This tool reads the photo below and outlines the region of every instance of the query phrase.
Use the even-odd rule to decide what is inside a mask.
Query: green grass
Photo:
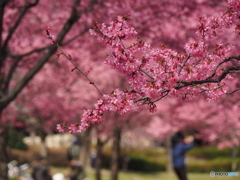
[[[130,172],[120,172],[119,176],[119,180],[177,180],[175,174],[170,174],[169,176],[166,172],[150,173]],[[224,180],[239,180],[240,178],[240,176],[230,177],[222,176],[224,177],[220,177],[214,176],[216,177],[210,177],[209,173],[188,173],[188,178],[191,180]],[[87,169],[86,171],[88,179],[89,180],[95,180],[95,171],[92,169]],[[105,170],[102,170],[102,180],[110,180],[110,172],[111,171],[103,169]],[[51,170],[52,174],[59,172],[64,173],[66,170],[66,168],[61,168],[51,167]],[[239,173],[240,175],[240,172],[238,172]]]
[[[207,173],[213,170],[217,172],[226,171],[231,171],[231,165],[232,161],[231,156],[231,150],[228,148],[220,150],[215,147],[200,147],[196,146],[186,154],[186,157],[189,161],[187,165],[189,172],[202,173]],[[127,168],[131,171],[136,171],[149,173],[162,171],[166,171],[167,158],[166,154],[166,150],[163,148],[156,148],[152,149],[122,149],[122,155],[129,155],[130,161]],[[105,149],[104,154],[103,163],[103,168],[108,169],[110,168],[111,149]],[[240,156],[236,159],[238,166],[240,163]]]

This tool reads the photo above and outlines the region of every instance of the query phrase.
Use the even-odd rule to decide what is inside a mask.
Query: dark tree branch
[[[10,52],[9,51],[8,56],[14,59],[14,62],[10,68],[10,69],[5,79],[3,79],[3,87],[2,92],[3,94],[7,94],[9,88],[9,84],[15,71],[16,70],[19,63],[22,59],[24,57],[32,54],[38,52],[38,53],[43,51],[49,48],[51,46],[46,46],[48,47],[39,48],[28,52],[20,55],[15,55]]]
[[[9,71],[6,78],[5,78],[4,82],[3,86],[4,84],[3,89],[3,94],[6,94],[8,90],[10,82],[11,79],[17,67],[19,62],[20,62],[21,58],[22,57],[17,57],[19,58],[16,58]]]
[[[166,90],[162,92],[161,91],[162,96],[156,100],[152,101],[152,103],[154,103],[162,99],[168,95],[170,91],[171,90]]]
[[[141,97],[141,98],[134,100],[134,103],[141,101],[146,101],[150,99],[149,97]]]
[[[237,62],[240,61],[240,57],[234,56],[232,56],[219,63],[217,67],[215,69],[211,76],[210,76],[205,79],[197,81],[183,81],[185,80],[178,81],[176,86],[175,87],[176,90],[189,86],[194,86],[200,89],[201,91],[197,93],[203,93],[203,92],[215,90],[221,88],[221,86],[218,87],[214,89],[206,89],[199,86],[198,85],[210,83],[218,83],[222,81],[228,74],[236,73],[240,73],[240,64]],[[135,100],[134,99],[134,103],[136,103],[142,101],[144,105],[145,104],[149,104],[154,103],[162,99],[167,96],[170,91],[169,89],[161,92],[158,92],[162,95],[156,100],[152,100],[148,97],[142,97]],[[231,62],[233,66],[230,66],[224,68],[226,69],[222,72],[223,73],[216,78],[212,78],[216,75],[217,69],[223,64],[228,62]],[[225,93],[228,94],[232,94],[238,91],[240,91],[240,87],[235,90],[230,92]],[[184,63],[189,59],[189,57],[188,56]],[[183,68],[181,65],[181,69]],[[179,73],[181,72],[180,70]]]
[[[6,95],[1,97],[0,102],[0,112],[13,100],[14,100],[21,91],[34,76],[43,66],[56,51],[57,50],[57,46],[51,46],[48,48],[48,52],[44,54],[40,60],[36,63],[34,67],[30,69],[15,87],[7,94]],[[57,37],[57,41],[60,43],[61,43],[66,35],[69,31],[73,25],[79,18],[79,16],[77,12],[77,8],[79,5],[79,1],[81,0],[76,0],[72,8],[72,11],[70,16],[64,25],[62,29]]]
[[[183,68],[186,64],[188,60],[189,60],[191,56],[189,55],[188,55],[183,64],[179,70],[178,74],[180,75]]]
[[[230,66],[226,68],[219,77],[214,79],[208,78],[203,80],[195,81],[178,81],[178,83],[176,87],[174,88],[177,90],[187,86],[200,84],[213,83],[218,83],[222,81],[227,75],[228,74],[232,72],[233,71],[238,70],[238,71],[240,70],[240,66]]]
[[[240,72],[236,71],[233,71],[228,73],[232,74],[240,74]]]
[[[36,49],[31,51],[24,54],[19,55],[15,55],[10,52],[7,53],[5,50],[5,52],[0,50],[0,83],[0,89],[1,87],[0,93],[0,97],[4,94],[6,94],[7,93],[9,84],[12,77],[12,76],[17,68],[17,66],[20,60],[24,57],[32,54],[38,52],[38,53],[43,51],[49,48],[51,46],[47,46],[47,47]],[[13,60],[14,58],[14,62],[10,68],[9,72],[8,73],[4,78],[3,74],[5,73],[1,73],[2,68],[1,67],[3,66],[3,62],[4,60],[7,56],[12,58]]]
[[[4,11],[6,6],[9,1],[10,0],[1,0],[0,3],[0,87],[1,89],[2,85],[4,77],[4,73],[2,72],[3,62],[6,57],[6,50],[2,48],[3,34],[3,24],[4,20],[3,22]],[[0,88],[0,97],[2,93],[2,92]],[[1,117],[1,112],[0,115]]]
[[[61,43],[57,43],[61,46],[64,46],[70,43],[76,39],[78,37],[83,35],[87,32],[88,32],[90,28],[88,28],[86,27],[83,31],[71,38],[63,43],[59,44]],[[90,5],[77,13],[80,14],[87,13],[93,10],[94,5],[98,3],[96,0],[92,0],[89,4]]]
[[[140,67],[139,66],[139,70],[145,74],[145,75],[154,80],[155,83],[157,81],[150,75]]]
[[[35,0],[35,2],[33,3],[26,3],[26,6],[25,4],[24,8],[20,14],[14,25],[10,28],[6,39],[4,43],[3,42],[3,47],[1,48],[5,49],[6,49],[6,48],[8,44],[8,43],[12,37],[15,31],[18,27],[20,23],[30,8],[31,8],[37,5],[39,1],[40,0]]]
[[[229,95],[234,93],[238,91],[240,91],[240,88],[235,89],[234,91],[228,92],[226,93]]]
[[[40,48],[35,49],[23,54],[12,54],[10,51],[8,54],[9,57],[16,58],[22,58],[26,56],[28,56],[34,53],[38,53],[43,51],[47,49],[49,49],[50,45],[48,45],[48,46]]]
[[[0,3],[0,48],[2,44],[2,39],[3,25],[3,21],[4,11],[6,4],[10,1],[8,0],[1,0]]]
[[[7,94],[0,99],[0,111],[4,109],[12,100],[14,100],[21,91],[34,76],[43,66],[48,60],[51,56],[51,55],[55,53],[57,49],[55,46],[51,46],[49,49],[49,51],[42,56],[42,57],[31,70],[29,70],[17,85]]]
[[[213,78],[216,74],[217,69],[223,64],[229,62],[230,61],[235,65],[237,64],[233,62],[234,59],[239,60],[240,60],[240,57],[235,56],[231,56],[233,57],[230,57],[226,59],[220,63],[218,65],[215,69],[215,70],[212,75],[207,78],[208,79],[209,79]]]
[[[76,0],[73,6],[72,5],[72,10],[71,14],[69,18],[63,27],[56,40],[56,42],[61,43],[62,43],[63,40],[66,34],[66,32],[68,32],[71,28],[74,23],[78,21],[77,20],[81,17],[80,16],[78,13],[77,8],[79,6],[80,0]]]
[[[58,45],[63,46],[67,45],[73,41],[77,39],[75,38],[79,38],[78,37],[83,35],[87,32],[88,32],[90,28],[85,28],[82,32],[74,36],[63,43]]]

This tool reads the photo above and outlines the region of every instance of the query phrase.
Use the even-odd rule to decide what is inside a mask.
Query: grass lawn
[[[150,173],[130,172],[120,172],[119,176],[119,180],[177,180],[176,176],[174,174],[170,175],[169,176],[166,172]],[[221,177],[214,176],[216,177],[210,177],[209,173],[189,173],[188,175],[188,179],[191,180],[219,180],[217,179],[224,180],[240,180],[240,176],[229,177],[225,176]],[[110,174],[109,170],[104,170],[106,169],[102,170],[102,180],[110,180]],[[90,169],[87,169],[86,171],[88,178],[88,180],[95,180],[94,175],[94,170]],[[59,172],[63,173],[66,172],[66,168],[61,168],[51,167],[51,170],[52,174]]]

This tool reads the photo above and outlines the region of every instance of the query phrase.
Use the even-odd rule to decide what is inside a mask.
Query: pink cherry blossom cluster
[[[153,48],[146,42],[137,38],[138,39],[127,47],[122,40],[131,39],[135,31],[134,29],[126,25],[124,21],[128,21],[130,19],[119,18],[123,21],[111,22],[110,26],[102,25],[96,25],[95,32],[91,34],[97,35],[99,40],[110,47],[111,55],[106,59],[105,63],[120,71],[127,77],[132,88],[144,97],[148,97],[153,101],[163,98],[166,94],[170,94],[176,96],[184,98],[189,97],[202,92],[211,92],[211,98],[218,97],[227,92],[225,81],[232,76],[228,75],[221,79],[218,78],[225,74],[228,54],[234,47],[228,43],[218,43],[214,48],[209,45],[212,38],[216,38],[221,35],[225,28],[229,28],[230,25],[234,26],[239,21],[237,15],[237,9],[230,6],[228,10],[219,18],[200,18],[200,26],[198,32],[201,36],[199,42],[192,42],[185,45],[186,54],[181,54],[165,47],[159,48]],[[114,29],[114,23],[116,23],[118,28],[119,32]],[[124,34],[124,36],[118,36],[118,34]],[[239,3],[236,2],[236,4],[232,3],[234,6]],[[233,60],[238,62],[238,58]],[[122,26],[118,24],[124,24]]]
[[[197,33],[203,40],[209,40],[219,36],[220,33],[224,33],[224,30],[230,28],[234,27],[232,28],[237,32],[235,33],[239,33],[239,22],[240,24],[239,15],[240,15],[239,10],[239,0],[238,2],[235,0],[235,3],[229,4],[229,8],[223,13],[218,17],[208,17],[210,18],[204,17],[200,17],[199,19],[200,25],[198,30]]]
[[[134,38],[137,34],[136,30],[128,24],[129,16],[120,16],[108,26],[104,24],[95,23],[95,28],[89,31],[92,35],[97,36],[98,40],[109,47],[110,51],[110,55],[106,58],[105,63],[124,74],[129,83],[131,91],[114,90],[111,94],[103,96],[95,105],[95,109],[84,111],[80,124],[71,125],[69,129],[71,133],[81,132],[93,124],[100,123],[103,119],[104,112],[112,111],[123,114],[136,109],[141,105],[148,104],[150,112],[154,112],[156,108],[155,102],[159,101],[167,96],[177,97],[183,99],[192,98],[201,93],[206,93],[210,101],[228,93],[227,81],[232,78],[232,74],[240,70],[240,66],[238,62],[240,58],[239,56],[233,56],[229,57],[230,52],[234,48],[229,42],[219,42],[213,47],[211,42],[213,39],[217,40],[225,30],[233,29],[232,33],[239,33],[239,0],[230,0],[228,9],[218,17],[201,17],[199,21],[200,25],[197,33],[199,36],[199,41],[189,43],[185,45],[185,53],[179,53],[164,46],[157,48],[153,48],[144,40],[138,37],[134,41]],[[58,125],[58,130],[63,131],[62,125]]]
[[[84,131],[92,125],[101,122],[105,113],[110,111],[119,113],[121,115],[125,114],[131,111],[136,110],[136,105],[133,100],[137,98],[136,97],[135,93],[129,92],[124,92],[118,89],[114,90],[114,91],[107,95],[103,95],[103,98],[100,99],[96,102],[94,110],[85,110],[83,113],[81,120],[81,124],[71,124],[68,128],[70,133],[76,133]],[[60,132],[64,132],[65,128],[67,127],[66,124],[67,123],[57,124],[57,128]]]
[[[103,23],[104,24],[95,23],[95,28],[93,31],[91,28],[90,32],[92,35],[96,35],[98,32],[100,35],[98,39],[100,41],[105,42],[105,44],[110,45],[117,46],[121,46],[121,44],[118,40],[120,39],[123,40],[130,37],[135,36],[137,33],[133,27],[132,27],[127,23],[130,19],[130,15],[127,15],[123,16],[118,16],[117,20],[111,22],[109,26],[107,26]],[[118,44],[115,44],[116,43]]]

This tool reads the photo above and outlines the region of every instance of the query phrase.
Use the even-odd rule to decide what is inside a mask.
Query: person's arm
[[[189,144],[184,144],[183,147],[184,151],[186,151],[192,148],[194,144],[193,140],[192,142],[188,143]]]
[[[194,137],[193,136],[189,136],[184,139],[184,143],[182,147],[184,151],[186,151],[193,147],[194,143]]]
[[[184,139],[184,143],[188,144],[194,141],[194,137],[193,136],[189,136]]]

